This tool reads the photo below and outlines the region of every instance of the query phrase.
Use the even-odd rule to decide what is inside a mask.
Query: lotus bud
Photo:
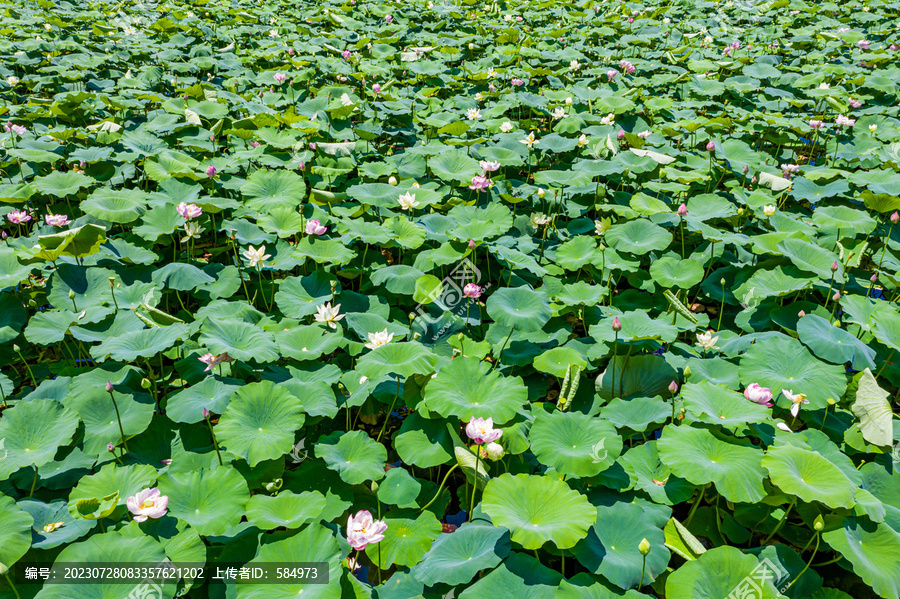
[[[709,141],[706,146],[706,150],[711,152],[715,150],[715,144],[713,141]]]
[[[476,245],[474,239],[470,239],[468,243],[468,247],[471,249],[475,249]]]
[[[745,165],[743,168],[743,173],[746,174],[749,172],[749,166]]]
[[[68,296],[70,300],[75,298],[75,294],[73,290],[70,289],[68,293]]]
[[[620,331],[622,327],[621,323],[618,317],[614,317],[612,324],[612,330],[616,332]]]
[[[140,384],[142,388],[146,390],[150,388],[152,384],[150,380],[148,378],[144,377],[142,379]]]
[[[395,186],[398,184],[397,179],[393,176],[391,176],[388,181],[389,184],[393,186]]]
[[[894,224],[900,222],[900,214],[896,210],[890,217],[890,221]]]
[[[677,210],[677,214],[682,218],[688,215],[688,210],[685,203],[681,203]]]
[[[416,315],[415,313],[411,312],[408,315],[409,320],[412,321],[415,319]]]
[[[539,188],[538,187],[537,194],[539,198],[544,198],[545,196],[546,192],[543,188]]]
[[[691,370],[689,366],[685,366],[684,370],[683,371],[683,376],[685,380],[689,378],[691,375]]]
[[[677,383],[673,380],[669,385],[668,388],[669,390],[673,395],[677,393],[678,389],[679,388]]]
[[[720,285],[722,285],[724,286],[726,282],[725,278],[724,277],[720,279]]]
[[[268,493],[274,493],[280,490],[283,484],[283,478],[279,478],[269,483],[266,483],[264,487]]]
[[[830,268],[832,272],[836,272],[838,270],[839,266],[837,261],[834,261],[831,266]]]
[[[461,341],[464,339],[464,334],[461,332],[460,332],[457,337],[458,340]]]
[[[19,353],[20,351],[20,346],[16,345],[18,344],[13,344],[13,348],[14,352]]]
[[[37,303],[34,299],[30,299],[28,303],[28,306],[32,308],[37,307]]]
[[[742,216],[744,213],[744,209],[742,208],[738,208],[737,211],[738,216]]]
[[[204,407],[202,410],[202,415],[204,419],[208,419],[210,415],[210,411],[206,408]]]
[[[798,313],[798,318],[802,318],[806,314],[804,310],[800,310]]]
[[[106,383],[106,384],[105,388],[108,393],[112,393],[113,389],[113,385],[109,379]]]
[[[112,452],[115,450],[115,446],[111,443],[108,443],[107,446],[107,451]]]
[[[836,302],[840,300],[841,296],[840,292],[838,291],[836,291],[832,299]]]
[[[373,481],[371,485],[371,489],[373,493],[377,493],[379,488],[379,484],[377,482]]]
[[[4,563],[0,562],[0,576],[4,576],[8,573],[9,569]]]
[[[377,83],[372,86],[372,90],[375,95],[380,94],[381,90],[381,88],[380,84],[377,84]]]
[[[651,545],[647,539],[643,538],[639,544],[639,550],[642,556],[648,555],[651,549]]]
[[[877,280],[877,273],[873,273],[869,280],[873,283],[875,283]]]
[[[813,527],[815,531],[819,532],[823,530],[825,525],[824,520],[820,514],[815,518],[814,522]]]

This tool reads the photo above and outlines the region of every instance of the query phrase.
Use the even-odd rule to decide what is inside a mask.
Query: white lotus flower
[[[419,202],[415,200],[415,194],[408,192],[399,196],[398,201],[402,210],[408,210],[418,206]]]
[[[365,347],[369,349],[375,349],[381,346],[386,345],[392,341],[393,335],[386,330],[380,331],[382,332],[368,333],[369,343],[365,344]]]
[[[543,213],[536,213],[531,216],[531,221],[535,228],[548,224],[551,220],[549,216]]]
[[[340,98],[341,105],[346,107],[348,106],[352,106],[354,103],[351,99],[347,93],[344,93]]]
[[[601,124],[604,125],[614,125],[615,123],[615,115],[612,113],[610,113],[605,116],[601,118]]]
[[[570,63],[569,68],[574,71],[576,71],[580,69],[580,65],[578,61],[573,59]]]
[[[782,394],[790,400],[793,404],[790,409],[792,416],[796,418],[799,412],[801,404],[809,404],[805,394],[800,393],[794,394],[792,390],[786,390],[782,389]]]
[[[487,77],[491,78],[495,78],[496,77],[496,73],[492,66],[491,68],[488,69],[487,73]]]
[[[504,121],[500,126],[499,128],[502,132],[507,133],[511,132],[514,128],[514,125],[509,121]]]
[[[186,243],[194,238],[199,238],[201,233],[205,230],[196,222],[186,222],[184,226],[185,237],[181,240],[182,243]]]
[[[578,147],[582,147],[586,146],[589,142],[587,137],[585,134],[581,134],[577,141]]]
[[[530,132],[528,136],[521,140],[519,142],[526,145],[530,148],[539,143],[539,140],[536,139],[534,133]]]
[[[317,313],[314,317],[315,321],[326,324],[333,329],[337,328],[336,322],[342,319],[346,315],[339,314],[341,304],[337,304],[333,308],[330,302],[315,307],[317,308]]]
[[[768,205],[764,206],[763,211],[764,215],[768,217],[772,216],[775,212],[777,208],[773,205]]]
[[[704,333],[696,334],[697,341],[697,345],[706,350],[715,349],[719,349],[715,344],[719,338],[718,336],[713,337],[713,331],[710,330]]]
[[[566,116],[566,112],[564,108],[560,106],[561,107],[558,107],[553,111],[552,116],[556,119],[560,119],[565,117]]]
[[[466,111],[466,115],[468,120],[476,120],[482,117],[480,111],[476,108],[471,108]]]
[[[249,261],[249,267],[257,267],[262,262],[271,257],[271,254],[265,254],[265,246],[263,245],[256,249],[250,244],[247,251],[243,252],[243,256]]]

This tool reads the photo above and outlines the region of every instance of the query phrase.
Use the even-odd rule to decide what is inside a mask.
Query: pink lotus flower
[[[204,372],[208,372],[214,367],[219,365],[219,364],[232,362],[235,360],[229,356],[227,352],[225,352],[217,356],[211,353],[207,353],[197,359],[208,366],[204,370]]]
[[[608,81],[611,82],[617,77],[618,73],[616,70],[612,69],[609,69],[606,74],[608,78]]]
[[[894,224],[900,222],[900,212],[895,211],[895,212],[891,214],[890,219],[890,221]]]
[[[217,170],[216,169],[213,165],[209,165],[206,170],[206,173],[209,178],[214,178],[216,174]]]
[[[373,519],[372,515],[369,511],[363,510],[354,515],[350,515],[348,518],[346,538],[350,545],[358,551],[364,550],[368,544],[374,544],[379,542],[384,539],[384,533],[387,529],[387,524],[383,521]]]
[[[673,380],[674,381],[671,381],[668,387],[669,391],[674,395],[676,394],[679,388],[678,384]]]
[[[836,125],[840,126],[844,126],[851,127],[855,125],[856,121],[855,119],[851,119],[843,115],[838,115],[835,121]]]
[[[288,77],[282,73],[278,72],[274,74],[273,73],[273,78],[279,85],[283,83],[286,79]]]
[[[305,233],[309,235],[324,235],[327,231],[327,227],[321,225],[320,220],[311,220],[306,223]]]
[[[349,59],[351,56],[351,52],[352,51],[344,49],[342,53],[342,57],[345,59]]]
[[[393,19],[392,15],[389,14],[385,16],[385,21],[388,23],[392,22]]]
[[[67,215],[57,214],[47,214],[44,218],[46,224],[52,226],[57,227],[61,227],[66,225],[72,222],[69,220]]]
[[[470,189],[480,191],[490,188],[490,181],[485,175],[479,175],[472,178],[472,183],[467,187]]]
[[[716,146],[715,145],[714,141],[709,141],[706,146],[706,150],[711,152],[714,151]]]
[[[682,218],[688,215],[688,210],[685,203],[681,203],[677,210],[677,214]]]
[[[896,45],[897,44],[892,44],[889,46],[889,50],[894,51],[900,49],[900,46]]]
[[[624,130],[619,129],[621,130],[617,133],[617,140],[621,140],[624,139],[625,135],[625,134]]]
[[[503,431],[498,429],[494,429],[492,418],[487,419],[477,418],[470,420],[465,429],[467,436],[478,445],[495,441],[502,436]]]
[[[289,46],[288,51],[289,56],[293,56],[295,55],[295,51],[291,46],[290,48]]]
[[[823,127],[824,126],[824,122],[820,120],[810,120],[809,122],[809,126],[813,129],[819,129]]]
[[[358,564],[356,559],[351,557],[352,558],[348,558],[348,564],[347,562],[348,567],[351,572],[356,572],[361,566]]]
[[[377,84],[377,83],[372,86],[372,90],[375,95],[376,93],[376,95],[381,93],[381,88],[380,84]]]
[[[757,383],[751,383],[744,391],[744,397],[748,400],[760,405],[770,407],[773,405],[771,401],[773,397],[772,391],[768,388],[762,387]]]
[[[851,97],[848,100],[849,105],[854,108],[858,108],[862,106],[862,102]]]
[[[463,295],[468,298],[473,299],[477,299],[481,296],[482,292],[482,287],[474,283],[469,283],[464,286],[463,291]]]
[[[182,201],[176,208],[177,213],[184,218],[188,220],[198,217],[202,215],[202,209],[194,203],[188,204]]]
[[[161,495],[157,488],[141,490],[137,495],[126,498],[126,505],[129,510],[134,516],[134,520],[141,523],[149,518],[159,519],[167,513],[168,497]]]
[[[502,165],[498,162],[484,161],[480,161],[480,167],[486,172],[493,172],[498,170]]]
[[[869,50],[870,46],[870,42],[867,40],[859,40],[857,43],[858,48],[862,50]]]
[[[511,84],[515,87],[521,86],[524,85],[524,80],[520,78],[514,78],[511,80]]]
[[[12,211],[7,214],[7,218],[10,223],[17,224],[23,224],[33,219],[26,211]]]
[[[250,145],[254,148],[258,147],[261,145],[259,141],[254,140]]]
[[[19,125],[14,125],[11,121],[7,121],[4,127],[7,133],[14,133],[20,136],[24,135],[27,131],[26,127]]]
[[[622,59],[619,64],[620,69],[627,75],[634,73],[635,69],[634,65],[630,61]]]
[[[614,317],[612,324],[612,330],[616,332],[621,331],[622,327],[621,323],[618,317]]]

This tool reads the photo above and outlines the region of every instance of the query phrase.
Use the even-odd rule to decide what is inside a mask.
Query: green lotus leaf
[[[633,355],[629,357],[626,364],[625,356],[616,355],[610,363],[607,369],[596,378],[595,385],[596,392],[604,399],[610,399],[614,397],[621,397],[626,398],[634,396],[654,397],[672,395],[668,388],[671,382],[676,379],[677,373],[661,356],[649,355]]]
[[[437,583],[444,583],[452,586],[469,583],[478,572],[495,567],[509,554],[510,548],[509,532],[502,527],[488,526],[473,522],[463,525],[451,534],[440,535],[423,558],[420,564],[411,571],[417,579],[429,586],[433,586]]]
[[[334,277],[324,272],[318,270],[312,274],[302,277],[289,277],[282,279],[279,285],[279,289],[275,294],[275,302],[279,309],[289,318],[300,318],[316,313],[316,306],[332,301],[331,285]]]
[[[152,274],[152,279],[155,284],[162,288],[174,289],[181,291],[193,291],[197,288],[214,283],[215,279],[204,271],[191,264],[179,263],[170,263],[156,270]]]
[[[387,453],[384,446],[374,441],[361,431],[352,431],[343,433],[337,431],[327,436],[321,437],[315,445],[315,453],[317,457],[324,459],[329,469],[336,471],[347,484],[355,485],[370,480],[377,481],[382,479],[385,475],[384,465],[387,460]]]
[[[396,505],[402,508],[412,508],[417,507],[416,500],[422,488],[421,483],[404,468],[392,468],[386,472],[385,478],[379,483],[377,494],[380,501],[389,505]]]
[[[649,441],[627,451],[618,461],[629,476],[636,488],[645,492],[654,502],[665,505],[674,505],[688,500],[693,494],[695,486],[674,475],[669,467],[662,464],[659,458],[656,441]]]
[[[559,266],[568,270],[575,271],[581,268],[591,262],[592,256],[597,247],[595,241],[589,237],[581,236],[577,236],[561,245],[557,250],[556,255],[556,261]]]
[[[671,243],[673,238],[671,233],[645,219],[638,219],[614,225],[607,231],[604,237],[612,248],[635,255],[644,255],[652,251],[661,251],[667,248]]]
[[[311,326],[301,326],[278,332],[275,337],[277,343],[283,356],[299,360],[316,360],[324,354],[329,354],[335,351],[343,342],[343,336],[341,331],[333,332],[329,329],[321,326],[313,325]]]
[[[720,439],[709,430],[686,426],[666,427],[657,443],[660,461],[671,469],[672,473],[696,485],[714,483],[718,491],[727,499],[734,502],[758,502],[766,495],[762,483],[767,474],[760,464],[763,456],[761,450]]]
[[[129,333],[123,336],[107,338],[98,346],[91,349],[91,355],[98,360],[107,356],[113,360],[126,362],[135,361],[139,358],[151,358],[173,346],[177,341],[190,338],[190,331],[187,326],[180,324],[175,324],[170,326],[160,327],[155,327]]]
[[[58,198],[63,198],[68,195],[76,194],[80,189],[91,186],[94,182],[93,179],[75,171],[62,172],[58,171],[54,171],[45,176],[36,178],[30,183],[34,188],[46,195],[51,195]]]
[[[321,493],[314,491],[296,494],[289,491],[285,491],[273,497],[260,494],[253,496],[247,504],[246,515],[249,522],[264,530],[282,527],[290,529],[298,528],[305,524],[316,520],[326,505],[325,497]]]
[[[168,559],[163,546],[149,535],[132,536],[120,531],[112,531],[102,534],[96,534],[85,540],[66,546],[55,558],[55,564],[68,564],[77,563],[81,567],[110,567],[114,564],[124,563],[141,564],[147,567],[155,567]],[[175,581],[167,581],[160,584],[141,582],[104,582],[95,578],[87,578],[76,585],[68,584],[45,584],[36,597],[43,599],[58,599],[87,598],[112,599],[118,597],[126,597],[130,594],[135,597],[153,596],[162,599],[173,599],[177,590]],[[56,566],[57,572],[62,570],[61,566]]]
[[[257,383],[251,383],[240,388],[231,398],[227,408],[215,428],[217,437],[222,448],[246,460],[252,467],[265,460],[278,459],[290,452],[294,444],[295,433],[303,426],[305,418],[300,400],[288,391],[267,380]]]
[[[643,573],[645,583],[651,582],[665,570],[671,555],[665,544],[665,538],[662,528],[657,527],[640,506],[619,501],[611,506],[601,506],[597,508],[597,518],[586,537],[574,547],[573,553],[580,564],[592,572],[603,576],[621,589],[630,589],[638,586]],[[644,538],[650,543],[650,550],[645,559],[638,548]]]
[[[32,547],[40,549],[49,549],[73,542],[87,534],[97,526],[94,520],[77,519],[72,516],[65,500],[60,499],[47,503],[33,499],[23,499],[18,502],[18,506],[33,518],[29,540]],[[44,526],[64,522],[63,526],[47,531]],[[1,558],[4,563],[9,563]]]
[[[173,421],[193,424],[203,421],[202,413],[204,408],[215,414],[224,414],[230,400],[236,391],[241,388],[240,380],[210,376],[199,383],[186,388],[170,396],[166,406],[166,416]]]
[[[449,462],[453,457],[453,440],[448,431],[443,419],[426,419],[419,412],[414,412],[405,418],[399,430],[393,438],[393,446],[404,463],[410,464],[424,468],[429,468]]]
[[[895,597],[900,595],[900,571],[895,567],[900,559],[900,534],[884,523],[874,524],[862,519],[850,517],[843,520],[842,526],[834,530],[822,533],[822,538],[853,565],[853,571],[872,587],[876,593],[882,597]]]
[[[384,376],[393,374],[405,377],[410,377],[415,374],[429,374],[433,372],[436,361],[436,356],[418,342],[399,342],[380,346],[361,357],[357,364],[357,371],[371,379],[378,379]]]
[[[846,380],[843,367],[827,364],[818,360],[798,341],[783,335],[777,335],[766,339],[764,343],[754,343],[742,357],[739,366],[740,379],[745,386],[754,382],[771,389],[776,395],[783,389],[806,394],[812,410],[826,407],[828,398],[836,399],[842,397],[846,388]],[[779,402],[788,400],[781,398]]]
[[[17,506],[13,499],[4,495],[0,494],[0,563],[9,568],[23,556],[32,545],[32,537],[31,532],[34,520],[30,513]]]
[[[536,357],[534,361],[534,366],[536,370],[550,374],[559,378],[565,377],[567,369],[571,366],[577,367],[583,370],[589,365],[580,352],[570,347],[557,347],[549,350]]]
[[[434,174],[439,178],[445,181],[453,181],[469,183],[473,177],[482,173],[481,169],[478,162],[468,156],[465,151],[457,150],[450,150],[442,153],[435,158],[429,161],[429,166]]]
[[[434,514],[427,510],[422,512],[415,517],[395,517],[387,516],[384,520],[387,525],[387,529],[384,534],[385,538],[379,543],[375,545],[369,545],[366,549],[366,555],[374,564],[382,569],[386,569],[395,564],[399,566],[412,566],[418,563],[428,551],[432,543],[441,533],[442,528]]]
[[[768,471],[773,483],[785,492],[794,495],[807,502],[818,501],[832,508],[844,507],[849,508],[854,506],[854,486],[846,476],[836,466],[816,452],[796,447],[773,447],[768,450],[762,460],[762,466]]]
[[[475,599],[489,595],[496,599],[552,599],[563,577],[556,571],[545,566],[533,556],[512,551],[507,558],[495,569],[464,590],[459,596],[460,599]]]
[[[596,510],[581,493],[573,490],[561,480],[546,476],[506,473],[489,481],[484,490],[481,509],[490,516],[495,525],[509,528],[512,540],[529,550],[538,549],[547,542],[552,542],[558,549],[569,549],[586,536],[590,527],[596,520]]]
[[[0,480],[5,480],[18,469],[30,466],[40,467],[53,460],[59,447],[66,445],[71,441],[79,422],[78,413],[51,399],[30,399],[21,401],[11,408],[4,410],[0,423],[0,439],[4,440],[4,446],[0,453],[4,457],[0,462]]]
[[[138,219],[146,209],[146,195],[143,191],[122,189],[118,190],[102,188],[93,192],[85,201],[81,202],[80,207],[84,212],[101,220],[119,224],[125,224],[130,223]]]
[[[200,534],[205,536],[222,534],[239,523],[246,510],[250,495],[247,483],[235,468],[219,467],[213,471],[203,468],[198,470],[177,472],[170,471],[159,478],[158,487],[161,494],[169,497],[168,509],[170,515],[185,521]]]
[[[770,410],[762,405],[746,400],[743,395],[720,385],[713,384],[708,381],[702,381],[698,383],[688,383],[683,386],[681,392],[684,407],[699,421],[731,428],[739,425],[764,422],[770,418]]]
[[[857,370],[868,368],[875,368],[875,351],[859,340],[851,333],[831,324],[825,319],[814,314],[810,314],[798,320],[796,327],[801,342],[812,350],[815,355],[832,363],[841,364],[850,362],[852,367]]]
[[[85,453],[102,454],[106,452],[107,444],[111,442],[116,446],[120,445],[123,430],[126,440],[145,431],[150,424],[156,406],[151,395],[131,391],[121,392],[114,389],[112,396],[102,387],[96,387],[82,392],[66,401],[66,406],[77,412],[84,423],[85,430],[83,445]],[[121,429],[118,427],[121,420]]]
[[[617,315],[620,321],[621,327],[618,336],[619,342],[637,341],[651,339],[656,339],[666,342],[673,342],[678,334],[678,330],[671,322],[671,318],[651,319],[647,313],[643,311],[636,310]],[[616,335],[612,328],[613,317],[609,317],[590,327],[590,333],[597,340],[611,345],[616,340]]]
[[[541,330],[551,317],[551,313],[548,296],[545,292],[533,290],[527,287],[504,287],[491,294],[486,303],[488,315],[499,324],[523,332],[533,332]]]
[[[651,423],[663,423],[668,419],[672,418],[673,407],[671,401],[667,401],[658,396],[654,397],[646,397],[637,396],[627,399],[616,398],[601,408],[599,416],[608,421],[618,428],[626,428],[637,431],[644,431]]]
[[[99,500],[105,497],[115,496],[116,501],[112,503],[112,508],[121,507],[123,512],[128,497],[133,496],[142,490],[151,486],[157,477],[157,471],[150,465],[136,465],[120,466],[114,463],[107,463],[97,473],[81,478],[78,483],[72,490],[69,496],[68,508],[69,512],[77,517],[77,505],[79,501],[92,499]]]
[[[694,560],[688,561],[667,578],[665,589],[667,599],[721,599],[737,589],[741,592],[752,592],[761,599],[776,599],[782,596],[774,585],[788,574],[782,567],[768,560],[758,560],[756,556],[746,554],[734,547],[724,546],[710,549]],[[764,577],[759,576],[761,568],[766,568]]]
[[[622,450],[622,441],[611,424],[598,418],[589,416],[578,412],[557,412],[551,413],[538,413],[530,430],[531,449],[542,464],[552,467],[562,474],[583,477],[594,476],[607,469],[615,462]]]
[[[42,251],[35,256],[49,261],[55,261],[61,256],[82,258],[95,254],[106,240],[106,229],[98,225],[92,224],[87,224],[80,227],[74,228],[55,234],[38,236],[38,241]]]
[[[212,320],[207,320],[201,327],[200,343],[206,346],[215,355],[226,353],[231,357],[237,360],[258,362],[263,363],[276,361],[279,356],[273,336],[250,323],[233,320],[220,321]]]
[[[665,257],[653,262],[650,267],[650,274],[653,280],[665,288],[677,288],[688,289],[699,283],[703,278],[704,271],[700,263],[692,259],[680,260],[669,257]]]
[[[888,400],[889,394],[879,386],[876,379],[867,367],[863,372],[859,381],[855,400],[851,408],[853,414],[859,418],[859,429],[866,441],[875,445],[884,446],[891,445],[893,441],[893,411]]]
[[[248,209],[266,213],[278,208],[296,209],[306,195],[306,186],[303,179],[295,173],[285,170],[271,170],[259,169],[249,176],[240,190],[245,199],[245,205]]]
[[[341,547],[330,529],[318,524],[312,524],[294,535],[284,539],[275,540],[261,545],[254,559],[249,561],[247,565],[252,568],[256,563],[282,563],[286,564],[320,562],[326,562],[328,584],[291,583],[273,584],[269,582],[237,581],[237,599],[293,599],[301,596],[305,599],[338,599],[342,598],[340,580],[342,571],[341,560]]]
[[[843,268],[837,255],[817,245],[794,238],[789,238],[779,243],[777,247],[784,255],[790,259],[797,268],[814,273],[823,279],[830,279],[833,274],[838,281],[843,280]],[[838,263],[838,270],[833,272],[830,267],[834,263]]]
[[[519,408],[527,402],[527,390],[519,377],[504,377],[491,368],[491,364],[472,357],[459,357],[443,367],[424,389],[423,404],[430,410],[444,417],[456,416],[461,420],[466,422],[474,418],[492,418],[495,424],[502,424],[511,420]]]

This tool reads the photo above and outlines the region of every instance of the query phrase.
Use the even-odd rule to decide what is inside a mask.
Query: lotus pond
[[[23,599],[302,598],[685,599],[897,599],[900,595],[900,429],[895,412],[900,372],[900,131],[898,2],[579,2],[319,1],[82,2],[5,0],[0,45],[0,365],[0,597]],[[97,567],[192,565],[174,577],[97,571]],[[239,575],[277,562],[279,581]],[[224,564],[234,565],[233,576],[212,576]]]

